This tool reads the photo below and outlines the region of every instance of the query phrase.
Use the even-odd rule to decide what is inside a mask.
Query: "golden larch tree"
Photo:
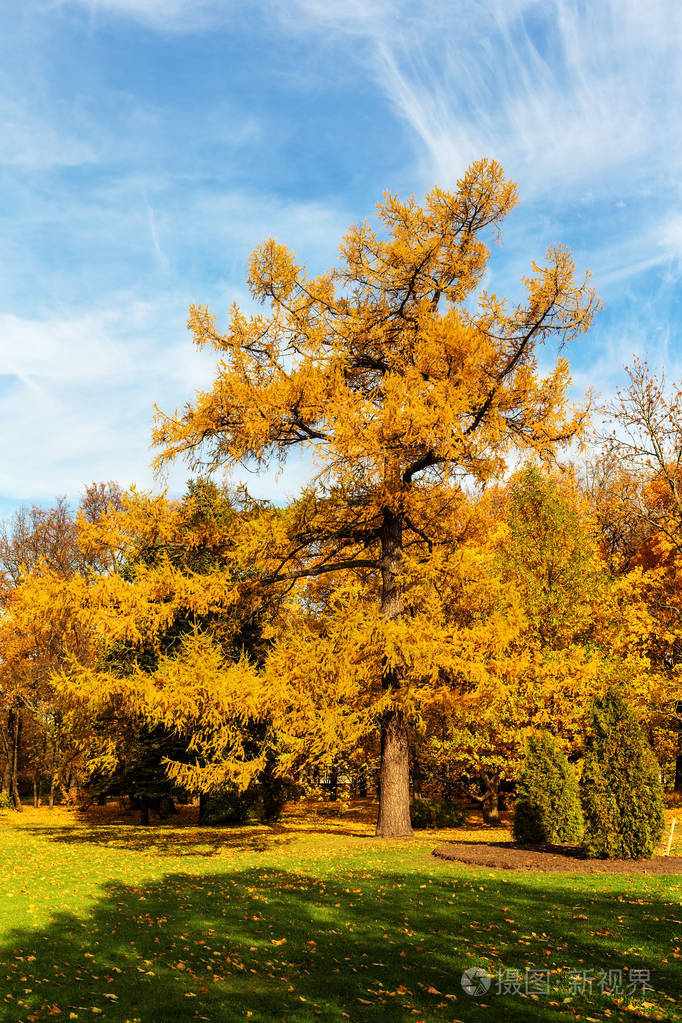
[[[196,471],[240,466],[265,468],[272,459],[283,464],[292,449],[312,448],[318,472],[284,531],[264,540],[252,563],[262,585],[275,586],[297,579],[357,572],[376,579],[382,619],[396,625],[390,652],[384,657],[376,686],[382,694],[379,836],[410,835],[406,670],[394,638],[409,625],[403,585],[404,552],[413,542],[433,549],[431,530],[447,499],[467,479],[481,484],[503,473],[509,454],[516,448],[548,457],[580,429],[584,415],[568,403],[569,366],[561,357],[546,376],[538,374],[537,347],[552,337],[564,345],[589,327],[598,304],[587,280],[576,284],[571,254],[561,246],[549,250],[543,268],[533,263],[524,301],[516,306],[481,288],[489,254],[481,235],[496,232],[517,201],[516,189],[494,160],[473,163],[451,193],[435,187],[422,204],[388,195],[378,207],[378,231],[365,222],[351,228],[341,242],[339,265],[320,276],[310,276],[287,248],[271,239],[252,253],[248,282],[252,297],[268,308],[264,314],[247,315],[234,305],[224,332],[206,307],[192,306],[188,323],[198,346],[212,345],[218,355],[214,385],[177,414],[157,413],[154,436],[160,466],[182,454]]]

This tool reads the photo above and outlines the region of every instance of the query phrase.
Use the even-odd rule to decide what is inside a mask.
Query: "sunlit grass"
[[[0,1019],[14,1022],[54,1018],[123,1021],[211,1021],[406,1020],[601,1020],[682,1019],[676,999],[682,989],[682,877],[539,875],[465,867],[432,858],[432,847],[446,840],[504,840],[508,829],[482,829],[473,816],[461,830],[419,833],[414,841],[379,842],[372,837],[372,809],[364,805],[333,816],[325,806],[316,815],[308,805],[273,828],[198,829],[185,822],[143,828],[100,814],[88,820],[62,809],[0,814],[1,907]],[[550,971],[551,995],[495,994],[474,1000],[461,990],[461,971],[479,962],[496,977],[500,970],[546,969]],[[649,969],[654,991],[632,996],[571,995],[566,968],[592,969]]]

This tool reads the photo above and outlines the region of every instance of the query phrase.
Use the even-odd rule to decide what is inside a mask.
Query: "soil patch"
[[[508,843],[478,843],[455,843],[442,845],[433,851],[434,856],[467,864],[497,869],[575,873],[644,874],[659,875],[682,874],[682,856],[657,856],[647,861],[586,859],[578,849],[570,847],[523,847]]]

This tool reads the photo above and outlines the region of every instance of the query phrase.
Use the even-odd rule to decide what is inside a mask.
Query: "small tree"
[[[581,782],[581,791],[585,824],[584,852],[591,857],[638,859],[650,857],[662,835],[664,826],[662,788],[657,762],[632,711],[620,694],[609,689],[603,697],[594,701],[591,710],[591,734]]]
[[[516,841],[524,843],[540,843],[579,842],[583,834],[583,824],[578,785],[575,773],[565,754],[561,751],[553,734],[547,731],[543,731],[529,737],[525,761],[518,784],[514,823],[514,836]]]

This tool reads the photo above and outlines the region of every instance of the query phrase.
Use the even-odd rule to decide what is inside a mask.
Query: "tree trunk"
[[[19,812],[23,810],[19,793],[18,784],[18,769],[19,753],[21,737],[21,716],[18,710],[11,711],[12,719],[11,735],[12,745],[12,754],[10,780],[10,793],[13,803],[14,809]]]
[[[677,792],[682,792],[682,751],[676,756],[676,764],[675,777],[674,790]]]
[[[7,721],[7,726],[3,723],[0,727],[0,738],[2,741],[2,745],[4,757],[4,765],[0,792],[10,794],[12,757],[11,746],[11,712],[8,712]]]
[[[53,773],[51,776],[49,793],[48,804],[50,810],[54,809],[54,804],[56,781],[56,777]]]
[[[482,781],[485,788],[482,803],[482,809],[484,822],[488,824],[500,824],[499,807],[499,777],[482,774]]]
[[[413,835],[410,814],[409,771],[409,750],[407,720],[401,708],[397,706],[386,710],[381,721],[381,758],[379,792],[379,811],[376,833],[378,837],[409,837]],[[381,612],[384,617],[394,621],[403,615],[403,605],[398,582],[402,553],[402,525],[400,519],[388,510],[384,514],[381,536],[382,546],[382,593]],[[385,663],[381,682],[383,691],[391,693],[397,703],[402,681],[402,669],[400,665]]]
[[[205,792],[201,792],[199,795],[199,806],[198,825],[205,823],[206,812],[208,807],[209,795]]]
[[[338,777],[339,773],[337,764],[333,764],[330,770],[328,790],[329,801],[338,801]]]
[[[401,710],[391,710],[384,715],[381,726],[381,760],[379,816],[377,825],[376,834],[381,837],[404,837],[413,835],[410,814],[408,729],[404,714]]]
[[[499,807],[499,798],[497,792],[491,792],[486,798],[483,804],[483,818],[485,823],[490,824],[500,824]]]
[[[33,802],[34,808],[38,808],[40,804],[40,777],[37,771],[34,771],[33,778]]]

